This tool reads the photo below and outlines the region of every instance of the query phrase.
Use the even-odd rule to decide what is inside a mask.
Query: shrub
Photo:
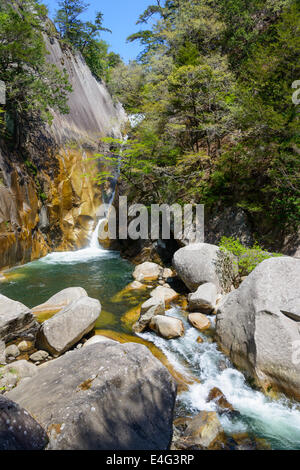
[[[222,252],[228,253],[228,252],[234,255],[234,260],[233,262],[237,265],[239,274],[241,276],[246,276],[250,274],[261,262],[272,257],[278,257],[283,255],[276,253],[272,253],[266,252],[257,242],[251,247],[247,247],[242,244],[239,239],[237,239],[230,237],[222,237],[221,241],[219,246]]]

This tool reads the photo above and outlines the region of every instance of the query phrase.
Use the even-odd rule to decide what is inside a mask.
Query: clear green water
[[[109,252],[98,250],[82,250],[75,253],[54,253],[40,260],[13,269],[9,271],[8,281],[0,283],[0,293],[10,298],[21,302],[30,308],[39,305],[61,290],[70,287],[83,287],[87,292],[89,296],[100,300],[102,307],[102,313],[96,326],[100,329],[113,329],[120,332],[129,332],[128,328],[120,321],[125,312],[136,305],[137,301],[129,297],[121,302],[112,302],[113,297],[132,281],[132,264],[121,258],[117,252]]]
[[[252,389],[246,382],[243,375],[233,367],[217,348],[216,344],[209,342],[205,336],[202,344],[197,343],[198,332],[187,323],[179,307],[171,309],[168,314],[182,319],[185,326],[185,336],[179,339],[167,341],[150,332],[140,335],[143,339],[156,345],[165,355],[174,368],[183,374],[191,373],[201,381],[190,386],[189,390],[178,396],[177,410],[183,410],[183,413],[196,414],[201,410],[216,411],[215,403],[206,401],[209,391],[214,387],[220,388],[228,400],[241,415],[235,419],[224,416],[220,418],[225,430],[230,434],[240,432],[248,432],[252,435],[265,438],[271,445],[273,449],[300,449],[300,412],[299,405],[286,399],[272,400],[260,392]],[[117,252],[107,252],[98,248],[91,248],[72,253],[54,253],[42,259],[14,269],[9,272],[8,281],[0,284],[0,293],[31,307],[41,304],[53,295],[64,288],[80,286],[86,289],[89,296],[99,299],[102,305],[102,312],[96,328],[123,333],[132,334],[131,327],[122,321],[124,314],[136,306],[150,294],[144,291],[139,294],[135,290],[134,295],[129,292],[121,297],[116,297],[132,280],[133,265],[122,259]],[[224,370],[224,362],[228,363]]]

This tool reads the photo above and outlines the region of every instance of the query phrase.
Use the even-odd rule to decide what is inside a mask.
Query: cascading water
[[[269,398],[259,391],[252,389],[247,383],[242,373],[235,369],[227,358],[218,350],[217,345],[190,325],[179,308],[173,308],[166,313],[167,315],[179,318],[184,322],[185,334],[182,338],[171,340],[166,340],[151,332],[143,333],[138,336],[153,343],[162,350],[172,365],[180,372],[187,375],[193,374],[201,382],[190,385],[188,391],[184,392],[178,396],[178,408],[184,411],[185,415],[194,415],[203,410],[212,411],[217,411],[216,403],[207,401],[210,390],[215,387],[219,388],[227,399],[240,414],[234,418],[224,415],[220,416],[223,427],[229,434],[248,431],[256,436],[265,438],[271,444],[273,449],[300,449],[300,405],[285,398],[277,400]],[[196,342],[199,335],[205,341],[200,344]],[[213,324],[216,317],[209,317]]]

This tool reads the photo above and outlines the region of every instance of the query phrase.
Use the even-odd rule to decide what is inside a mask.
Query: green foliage
[[[42,34],[43,30],[43,22],[46,13],[44,8],[35,0],[23,0],[16,8],[9,4],[1,5],[0,10],[0,80],[4,81],[6,86],[6,101],[5,110],[7,123],[11,119],[14,123],[14,129],[18,131],[29,115],[37,115],[44,120],[51,121],[51,109],[55,109],[63,113],[68,113],[67,98],[71,89],[66,72],[61,72],[53,65],[46,62],[47,53]]]
[[[272,257],[279,257],[283,255],[274,253],[269,253],[263,250],[263,248],[256,243],[250,248],[245,246],[237,239],[230,237],[222,237],[219,247],[223,253],[230,253],[234,256],[233,260],[238,269],[240,275],[242,276],[250,274],[261,262]]]
[[[59,7],[54,20],[58,28],[62,38],[68,43],[81,52],[92,72],[97,79],[104,79],[109,81],[110,77],[110,70],[118,65],[121,61],[120,55],[108,51],[109,45],[104,41],[99,39],[99,34],[103,31],[112,32],[103,26],[103,14],[97,11],[94,22],[89,21],[85,22],[80,19],[81,15],[86,11],[89,5],[82,0],[60,0],[58,3]]]
[[[300,223],[300,161],[299,108],[292,101],[292,82],[300,78],[300,3],[296,0],[177,0],[150,5],[140,17],[138,23],[148,24],[148,29],[131,35],[129,41],[139,40],[144,47],[139,61],[116,67],[111,74],[111,91],[122,102],[129,113],[142,113],[145,118],[131,133],[131,138],[145,146],[148,150],[140,156],[143,160],[149,158],[153,173],[147,175],[164,201],[193,201],[212,206],[217,203],[242,207],[254,221],[262,221],[270,227],[277,226],[282,233],[292,231]]]

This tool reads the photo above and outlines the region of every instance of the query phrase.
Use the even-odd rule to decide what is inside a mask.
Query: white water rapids
[[[283,398],[276,400],[269,398],[259,391],[252,389],[246,382],[243,374],[234,368],[229,361],[218,349],[216,343],[210,341],[206,335],[201,334],[204,342],[200,344],[196,341],[200,334],[197,330],[189,325],[179,308],[172,308],[166,314],[180,319],[184,322],[185,334],[182,338],[171,340],[166,340],[151,332],[138,335],[153,343],[164,352],[170,363],[182,374],[192,374],[202,382],[189,385],[189,390],[178,395],[178,405],[186,410],[187,414],[196,414],[203,410],[212,411],[217,411],[215,403],[206,401],[211,388],[217,387],[222,391],[228,401],[233,405],[234,409],[240,412],[240,416],[232,419],[223,414],[220,419],[225,431],[229,433],[236,433],[249,431],[259,437],[265,438],[272,444],[272,448],[300,449],[300,405]],[[214,323],[215,317],[209,317]]]

